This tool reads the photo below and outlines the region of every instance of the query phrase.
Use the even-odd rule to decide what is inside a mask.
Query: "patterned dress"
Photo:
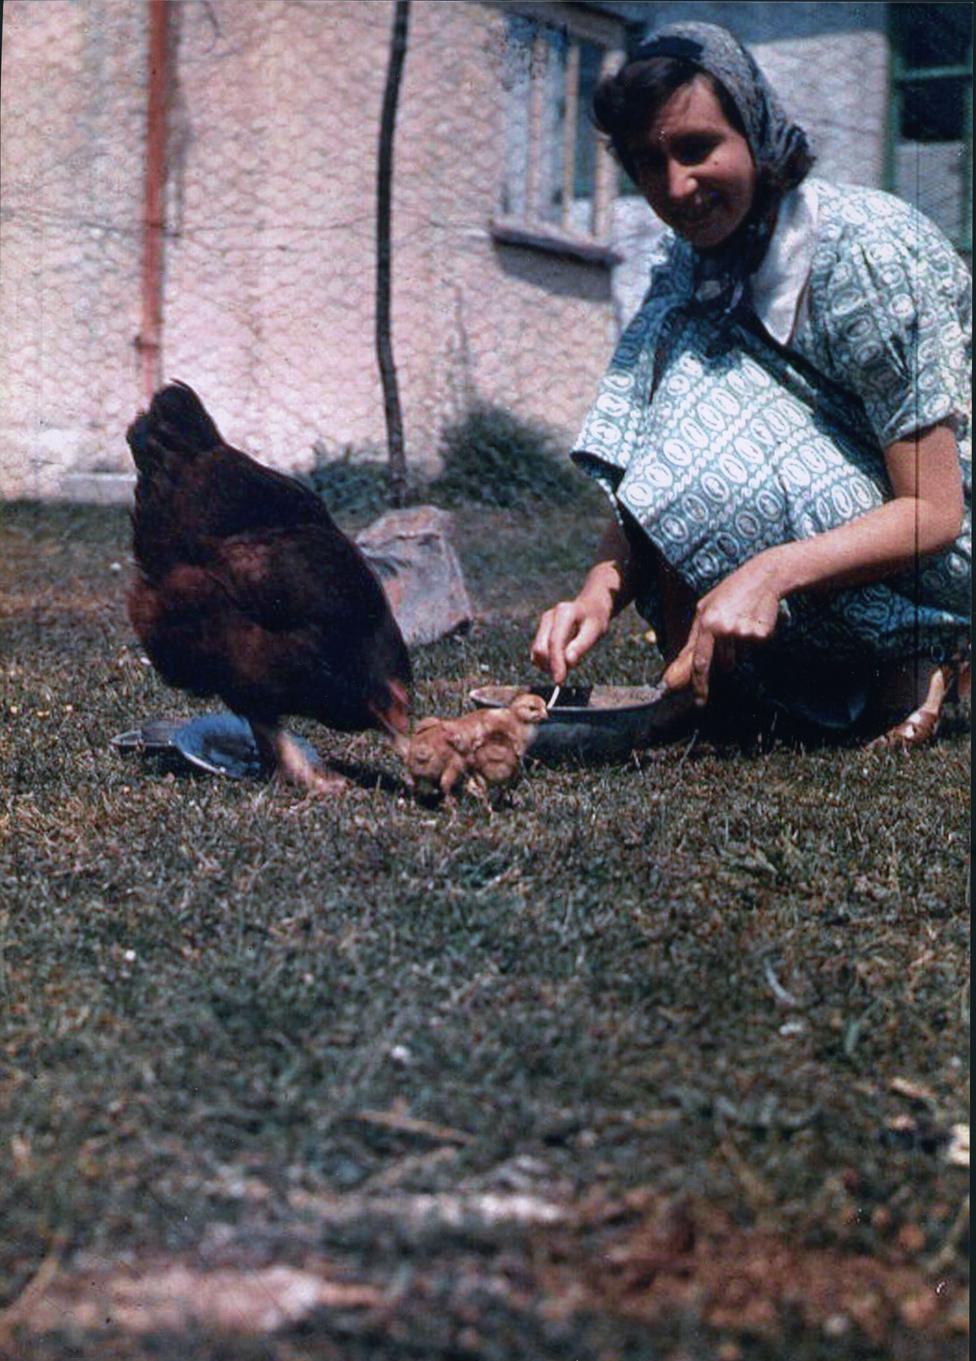
[[[773,545],[808,538],[855,519],[893,496],[882,452],[887,445],[939,421],[954,429],[964,485],[963,531],[948,550],[918,560],[912,569],[878,583],[830,593],[798,594],[784,602],[776,633],[747,666],[751,680],[766,699],[830,727],[846,727],[862,711],[871,678],[882,661],[915,657],[950,660],[968,639],[971,571],[971,286],[968,272],[941,231],[909,205],[882,192],[815,181],[819,213],[804,306],[788,348],[776,344],[746,312],[719,315],[694,297],[695,253],[669,231],[659,243],[644,304],[622,337],[572,453],[574,460],[604,486],[629,533],[639,528],[699,599],[750,557]],[[662,624],[653,580],[638,582],[637,607],[660,632]]]

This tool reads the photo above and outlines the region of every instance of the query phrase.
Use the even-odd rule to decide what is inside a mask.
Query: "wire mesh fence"
[[[153,377],[185,379],[200,392],[228,437],[280,468],[305,469],[317,458],[385,456],[386,426],[374,335],[378,134],[394,7],[390,0],[145,0],[13,0],[5,6],[2,268],[3,489],[7,495],[57,495],[87,475],[129,472],[123,429],[146,394],[147,296],[157,286],[162,312]],[[433,471],[444,430],[477,399],[550,426],[567,442],[580,422],[619,330],[641,296],[655,220],[598,143],[588,107],[597,79],[621,61],[639,25],[689,14],[749,28],[745,35],[793,114],[810,129],[825,176],[893,186],[958,234],[968,190],[965,78],[931,76],[940,51],[953,71],[969,57],[962,5],[911,6],[945,29],[886,28],[885,6],[819,5],[490,3],[472,0],[413,0],[394,142],[392,250],[392,336],[410,467]],[[155,168],[146,151],[147,88],[163,82],[166,154]],[[166,10],[164,71],[147,61],[152,6]],[[164,203],[160,222],[145,221],[152,175]],[[147,235],[159,233],[158,278],[147,277]]]
[[[18,4],[4,7],[4,37],[0,86],[2,139],[0,270],[0,373],[3,488],[10,494],[57,495],[65,473],[81,461],[87,468],[109,470],[119,466],[118,436],[132,412],[135,371],[132,341],[139,324],[141,165],[146,82],[143,14],[136,6],[114,5],[95,14],[76,4]]]

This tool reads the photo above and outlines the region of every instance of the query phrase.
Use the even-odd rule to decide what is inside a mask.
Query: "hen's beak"
[[[410,700],[406,689],[399,681],[391,680],[388,684],[391,700],[386,709],[381,709],[377,706],[371,706],[378,725],[388,734],[395,750],[400,757],[404,756],[409,745],[410,721]]]

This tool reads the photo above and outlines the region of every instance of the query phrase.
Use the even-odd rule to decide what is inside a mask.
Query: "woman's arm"
[[[851,522],[814,537],[772,547],[744,564],[699,601],[687,644],[665,673],[663,679],[672,690],[693,685],[698,703],[706,703],[711,662],[731,663],[735,641],[755,643],[768,639],[775,630],[780,600],[794,592],[839,589],[882,579],[910,566],[916,558],[948,548],[960,531],[963,509],[962,487],[955,436],[949,426],[938,425],[890,445],[884,454],[894,498]]]
[[[563,684],[568,673],[607,631],[613,618],[629,604],[633,594],[629,581],[630,551],[626,536],[617,522],[613,519],[604,531],[597,549],[595,561],[575,599],[561,602],[543,614],[531,647],[531,657],[534,664],[549,672],[556,684]]]

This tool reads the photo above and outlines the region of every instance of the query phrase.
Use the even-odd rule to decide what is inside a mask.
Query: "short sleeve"
[[[921,214],[888,194],[862,194],[842,203],[831,250],[815,258],[811,279],[809,339],[829,375],[861,399],[869,422],[882,448],[938,422],[964,425],[969,398],[968,376],[971,353],[971,285],[968,273],[946,237]]]

